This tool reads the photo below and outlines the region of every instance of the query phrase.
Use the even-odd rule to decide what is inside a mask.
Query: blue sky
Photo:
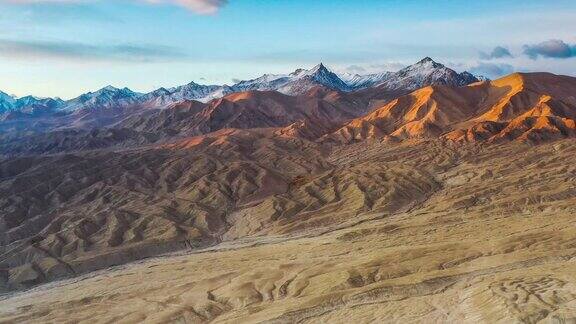
[[[59,96],[67,98],[111,84],[119,87],[127,86],[138,91],[148,91],[163,86],[174,86],[193,81],[200,83],[231,83],[237,79],[255,78],[264,73],[287,73],[299,67],[309,67],[321,62],[336,70],[366,73],[397,69],[428,56],[457,70],[468,70],[494,77],[516,71],[546,71],[576,76],[576,5],[575,1],[495,0],[472,1],[376,0],[227,0],[0,0],[0,90],[17,95]]]

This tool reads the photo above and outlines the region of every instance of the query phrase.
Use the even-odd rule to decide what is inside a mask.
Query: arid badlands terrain
[[[0,143],[3,156],[0,160],[0,286],[0,322],[57,323],[250,323],[254,322],[293,323],[445,322],[450,323],[576,323],[576,78],[541,73],[512,75],[495,81],[473,83],[467,86],[431,85],[412,92],[392,93],[376,88],[347,93],[318,88],[297,96],[257,91],[236,93],[205,103],[186,101],[165,109],[121,116],[94,131],[54,129],[43,135],[31,133],[18,142],[5,136]],[[67,124],[93,123],[93,116],[82,115]]]

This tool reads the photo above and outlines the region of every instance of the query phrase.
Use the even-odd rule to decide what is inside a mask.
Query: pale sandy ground
[[[572,162],[576,149],[572,140],[534,147],[520,145],[453,151],[426,147],[428,159],[421,158],[422,148],[384,151],[381,147],[357,147],[363,158],[384,161],[394,155],[432,172],[443,187],[421,204],[392,215],[374,213],[361,216],[340,228],[291,238],[276,236],[226,243],[208,250],[152,259],[3,297],[0,301],[0,322],[105,323],[217,322],[222,323],[258,322],[286,323],[303,322],[346,323],[388,322],[511,323],[576,323],[576,165]],[[357,156],[352,148],[347,152],[337,152],[341,164],[354,164]],[[457,159],[456,165],[442,167]],[[436,167],[428,168],[425,163],[433,163]]]

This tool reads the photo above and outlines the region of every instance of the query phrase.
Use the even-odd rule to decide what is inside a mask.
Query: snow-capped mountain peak
[[[347,84],[341,80],[339,76],[330,70],[322,63],[321,63],[308,70],[298,69],[284,78],[275,80],[277,88],[274,90],[287,94],[292,95],[304,93],[314,87],[319,86],[325,87],[336,90],[345,91],[350,90]]]
[[[261,91],[274,90],[283,85],[287,82],[292,78],[293,78],[295,73],[300,71],[296,71],[291,74],[287,75],[275,74],[265,74],[258,78],[249,80],[241,81],[233,85],[231,88],[233,92],[246,91],[259,90]]]
[[[51,111],[59,108],[64,102],[61,98],[43,98],[30,95],[18,98],[19,97],[12,96],[0,91],[0,113],[4,113],[12,111],[24,111],[30,113],[42,112]]]
[[[320,71],[326,71],[328,70],[325,65],[321,62],[312,68],[313,69],[308,70],[312,73]]]
[[[288,75],[294,77],[300,75],[302,73],[307,71],[308,70],[301,68],[296,69],[294,72],[293,72]]]
[[[47,98],[36,97],[36,96],[29,95],[16,99],[19,101],[27,103],[30,103],[45,99]]]
[[[355,74],[337,74],[321,63],[309,69],[298,69],[289,74],[265,74],[255,79],[238,82],[232,86],[222,85],[203,85],[192,82],[181,86],[170,88],[161,88],[145,94],[138,93],[126,88],[118,88],[109,85],[94,92],[88,92],[68,101],[63,101],[57,98],[40,98],[29,96],[18,99],[0,91],[0,113],[15,110],[37,110],[43,107],[60,110],[69,111],[84,109],[109,109],[126,107],[138,105],[153,108],[162,108],[186,100],[196,100],[206,102],[234,92],[249,91],[276,91],[290,95],[304,94],[314,87],[322,87],[339,91],[353,91],[377,86],[385,90],[392,90],[411,91],[429,85],[441,85],[461,86],[476,82],[480,79],[467,72],[458,73],[433,60],[428,56],[420,61],[397,72],[383,72],[363,75]]]
[[[319,64],[308,70],[303,69],[299,69],[294,72],[293,75],[297,77],[301,77],[313,75],[324,74],[330,73],[330,72],[323,63],[319,63]]]
[[[120,89],[110,85],[109,85],[107,86],[106,86],[99,90],[99,92],[106,92],[104,91],[110,92],[114,92],[120,90]]]
[[[388,79],[384,80],[380,86],[392,90],[404,89],[405,90],[415,90],[430,85],[439,85],[462,86],[479,81],[478,79],[468,72],[459,73],[435,61],[428,56],[415,64],[407,67],[391,75]]]
[[[189,83],[181,86],[169,88],[160,88],[149,93],[143,95],[139,98],[139,102],[149,107],[165,107],[175,103],[181,102],[187,100],[194,100],[206,102],[213,99],[224,96],[229,93],[234,92],[226,85],[221,86],[217,85],[203,85],[192,82]]]
[[[426,57],[421,60],[396,72],[387,72],[365,75],[342,74],[341,77],[353,90],[357,90],[370,87],[378,86],[386,90],[395,91],[399,90],[410,91],[431,85],[439,85],[462,86],[472,83],[477,82],[478,78],[467,72],[458,73],[442,64],[435,62],[431,57]]]
[[[413,65],[415,66],[422,65],[431,66],[435,68],[438,68],[443,66],[442,64],[435,62],[432,58],[428,57],[426,57],[424,58],[415,64]]]
[[[137,93],[126,87],[121,89],[109,85],[94,92],[89,92],[68,101],[63,105],[62,110],[71,111],[82,109],[107,109],[117,107],[123,107],[135,104],[138,102],[138,98],[143,94]]]
[[[139,93],[135,92],[130,89],[126,87],[122,88],[118,88],[111,86],[107,86],[103,88],[99,91],[99,95],[105,94],[109,94],[114,96],[123,97],[136,97],[140,95]]]
[[[269,90],[275,90],[285,94],[295,95],[303,93],[316,86],[322,86],[337,90],[348,91],[348,85],[340,79],[336,74],[331,72],[322,62],[310,69],[298,69],[288,75],[266,74],[258,78],[237,83],[231,87],[234,92],[256,90],[264,91]]]
[[[7,93],[0,91],[0,100],[15,100],[15,97],[7,94]]]
[[[0,113],[12,110],[15,102],[15,98],[12,96],[0,91]]]
[[[382,72],[380,73],[367,74],[363,75],[359,74],[343,73],[339,74],[339,77],[347,84],[349,88],[353,90],[357,90],[361,89],[368,88],[381,83],[391,77],[395,73],[391,72]]]
[[[421,75],[433,73],[436,70],[445,68],[445,66],[436,62],[430,58],[427,57],[412,65],[405,67],[396,73],[400,76],[420,74]]]

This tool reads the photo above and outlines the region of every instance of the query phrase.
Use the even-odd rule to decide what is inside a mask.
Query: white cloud
[[[528,55],[532,59],[537,59],[538,57],[553,58],[562,58],[562,59],[574,57],[576,56],[576,45],[568,44],[561,40],[552,39],[547,41],[532,45],[524,45],[524,54]]]
[[[182,7],[199,14],[209,15],[217,13],[220,8],[227,4],[228,0],[136,0],[134,1],[155,4],[167,4],[176,5]],[[70,3],[78,3],[87,2],[84,0],[0,0],[0,4],[4,3],[16,5],[30,4],[45,3],[59,3],[63,4]]]
[[[227,4],[227,0],[143,0],[146,2],[151,3],[155,3],[164,4],[164,3],[177,5],[183,7],[199,14],[204,14],[208,15],[210,14],[214,14],[222,7]]]
[[[495,79],[506,75],[512,73],[516,70],[514,66],[504,63],[493,63],[479,62],[478,65],[470,67],[467,69],[470,73],[487,77],[491,79]]]
[[[496,46],[490,53],[482,52],[480,52],[480,58],[484,60],[501,59],[499,58],[513,57],[511,53],[507,48],[500,46]]]

